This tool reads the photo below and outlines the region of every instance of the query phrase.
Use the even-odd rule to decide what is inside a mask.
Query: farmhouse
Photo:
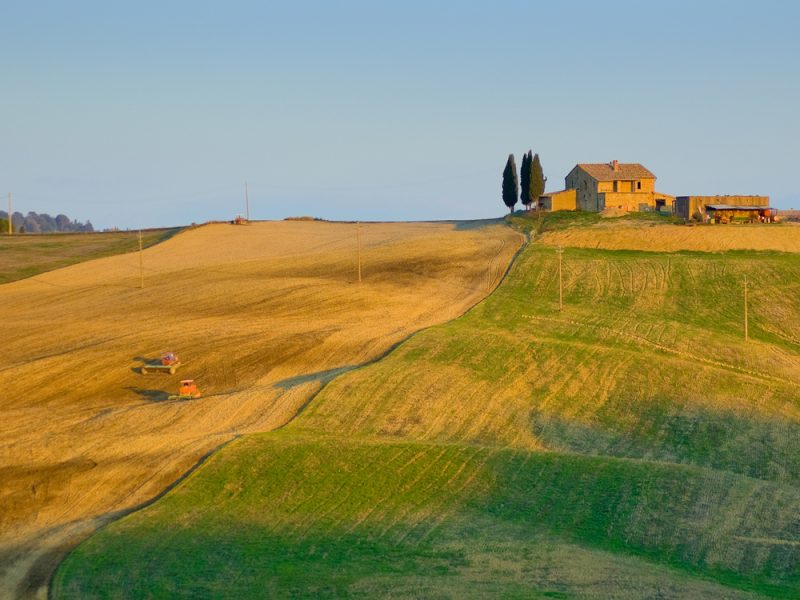
[[[769,208],[769,196],[721,196],[678,196],[675,201],[675,214],[687,220],[694,218],[719,222],[730,222],[734,220],[762,221],[766,220],[771,221],[774,217],[775,210]]]
[[[614,160],[608,163],[578,163],[565,177],[565,190],[546,194],[540,197],[539,207],[544,210],[579,210],[599,212],[607,208],[615,208],[627,211],[650,211],[657,210],[672,211],[675,197],[655,191],[655,175],[639,163],[624,163]]]

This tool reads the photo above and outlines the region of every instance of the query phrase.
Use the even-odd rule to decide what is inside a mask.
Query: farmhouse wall
[[[546,194],[540,197],[539,204],[540,208],[549,212],[567,210],[576,210],[576,190],[572,189]]]

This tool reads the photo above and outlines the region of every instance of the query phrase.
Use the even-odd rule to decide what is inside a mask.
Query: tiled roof
[[[629,180],[650,178],[655,179],[655,175],[639,163],[618,163],[618,170],[614,171],[611,163],[581,163],[577,165],[595,179],[599,181]]]

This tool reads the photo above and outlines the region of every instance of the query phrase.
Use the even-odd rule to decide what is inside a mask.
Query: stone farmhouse
[[[672,212],[675,197],[655,191],[656,176],[642,165],[638,163],[622,163],[615,160],[608,163],[587,163],[577,164],[565,177],[565,190],[549,193],[540,197],[539,204],[540,208],[548,211],[559,210],[578,210],[598,212],[608,208],[615,208],[627,211],[661,211]]]
[[[579,163],[565,176],[565,190],[543,194],[539,199],[538,208],[545,211],[576,210],[599,212],[609,208],[627,211],[655,211],[672,213],[687,220],[697,218],[704,221],[729,222],[736,220],[755,221],[773,221],[776,213],[775,209],[769,207],[769,197],[746,195],[724,196],[683,196],[677,197],[655,191],[656,176],[640,163],[622,163],[615,160],[608,163]]]

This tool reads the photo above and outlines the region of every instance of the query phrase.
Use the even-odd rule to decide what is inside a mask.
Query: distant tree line
[[[14,212],[12,224],[14,231],[20,233],[41,233],[64,232],[93,232],[94,229],[90,221],[83,223],[76,220],[72,220],[64,214],[60,214],[54,217],[46,213],[38,214],[34,212],[28,212],[26,216],[19,212]],[[0,233],[6,233],[8,230],[8,213],[5,211],[0,211]]]
[[[523,155],[520,176],[518,177],[514,153],[510,154],[503,172],[502,189],[502,200],[512,213],[518,200],[525,206],[526,210],[531,210],[531,206],[538,205],[538,198],[544,193],[546,178],[543,173],[538,153],[534,155],[531,150]]]

